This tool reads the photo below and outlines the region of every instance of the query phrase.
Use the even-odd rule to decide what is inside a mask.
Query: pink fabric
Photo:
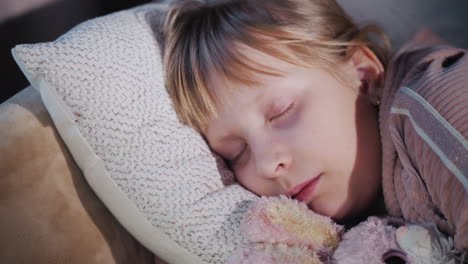
[[[466,148],[468,133],[468,55],[465,50],[457,49],[447,45],[435,45],[444,43],[426,31],[418,35],[397,54],[388,67],[382,98],[380,122],[383,150],[383,187],[385,202],[388,212],[394,216],[402,217],[409,222],[435,222],[440,230],[454,237],[456,248],[463,250],[468,250],[468,194],[462,182],[468,177],[468,152]]]

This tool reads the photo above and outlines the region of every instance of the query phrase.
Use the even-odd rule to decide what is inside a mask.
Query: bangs
[[[308,67],[317,64],[333,73],[337,65],[347,60],[358,46],[367,46],[374,51],[382,62],[386,63],[390,48],[389,42],[383,33],[376,27],[365,27],[360,30],[344,12],[334,0],[270,0],[266,1],[244,0],[219,0],[212,4],[199,0],[182,0],[174,3],[166,16],[165,27],[165,43],[164,60],[166,87],[180,121],[202,133],[206,129],[208,122],[217,116],[217,98],[213,95],[220,89],[228,95],[235,90],[222,87],[212,87],[210,80],[221,80],[241,86],[258,86],[261,75],[283,76],[274,65],[266,65],[249,55],[252,51],[267,55],[296,66]],[[367,36],[371,33],[377,33],[383,41],[383,48],[373,44]]]
[[[259,85],[258,79],[259,75],[282,76],[280,72],[272,65],[266,65],[251,58],[245,51],[249,49],[257,51],[292,64],[298,64],[299,60],[295,57],[294,52],[285,52],[289,49],[283,43],[290,39],[297,38],[275,26],[267,24],[261,25],[250,25],[248,19],[243,20],[238,14],[246,7],[239,4],[227,8],[220,6],[191,11],[185,14],[184,21],[174,21],[170,22],[177,25],[176,30],[185,34],[177,34],[179,39],[173,39],[180,45],[173,45],[174,49],[170,50],[165,62],[168,68],[175,76],[169,79],[177,80],[176,86],[168,89],[172,99],[180,106],[176,111],[182,122],[201,132],[205,130],[208,122],[217,116],[217,104],[213,89],[224,89],[217,87],[211,87],[209,82],[215,78],[245,86],[252,86]],[[230,94],[230,90],[222,90]]]

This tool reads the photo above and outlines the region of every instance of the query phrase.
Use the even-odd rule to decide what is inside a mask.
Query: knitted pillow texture
[[[59,132],[91,187],[125,228],[145,246],[167,262],[174,263],[224,263],[235,249],[244,245],[246,241],[239,231],[240,222],[250,202],[258,197],[237,184],[221,159],[213,154],[201,136],[179,122],[164,86],[163,73],[158,39],[160,24],[166,5],[151,3],[83,22],[53,42],[17,45],[12,51],[15,60],[34,88],[38,90]]]

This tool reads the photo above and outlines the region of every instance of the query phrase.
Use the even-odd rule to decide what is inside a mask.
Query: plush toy
[[[454,243],[452,238],[444,236],[437,228],[434,224],[424,224],[420,225],[413,225],[403,226],[397,229],[396,234],[396,239],[402,251],[406,255],[404,259],[409,263],[415,264],[436,263],[452,264],[459,263],[465,263],[465,255],[454,249]]]
[[[454,250],[452,238],[447,238],[433,225],[405,225],[402,220],[395,218],[388,218],[370,217],[365,221],[345,232],[343,227],[333,222],[330,218],[316,214],[304,204],[286,197],[264,197],[254,202],[244,218],[240,229],[249,241],[248,246],[235,252],[228,262],[230,264],[321,264],[406,263],[416,264],[423,263],[462,263],[465,256]]]
[[[269,263],[274,264],[278,263],[285,264],[319,264],[330,258],[332,252],[339,244],[343,230],[343,227],[334,223],[329,217],[319,215],[308,209],[306,205],[297,201],[283,196],[279,197],[263,197],[255,202],[251,207],[245,216],[241,225],[241,231],[251,243],[245,248],[241,249],[235,253],[228,263],[233,264],[256,264]]]

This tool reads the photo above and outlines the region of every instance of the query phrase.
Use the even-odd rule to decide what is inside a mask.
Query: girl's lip
[[[307,201],[313,193],[318,182],[322,174],[319,174],[319,175],[292,188],[287,194],[287,196],[295,199],[299,201]]]

